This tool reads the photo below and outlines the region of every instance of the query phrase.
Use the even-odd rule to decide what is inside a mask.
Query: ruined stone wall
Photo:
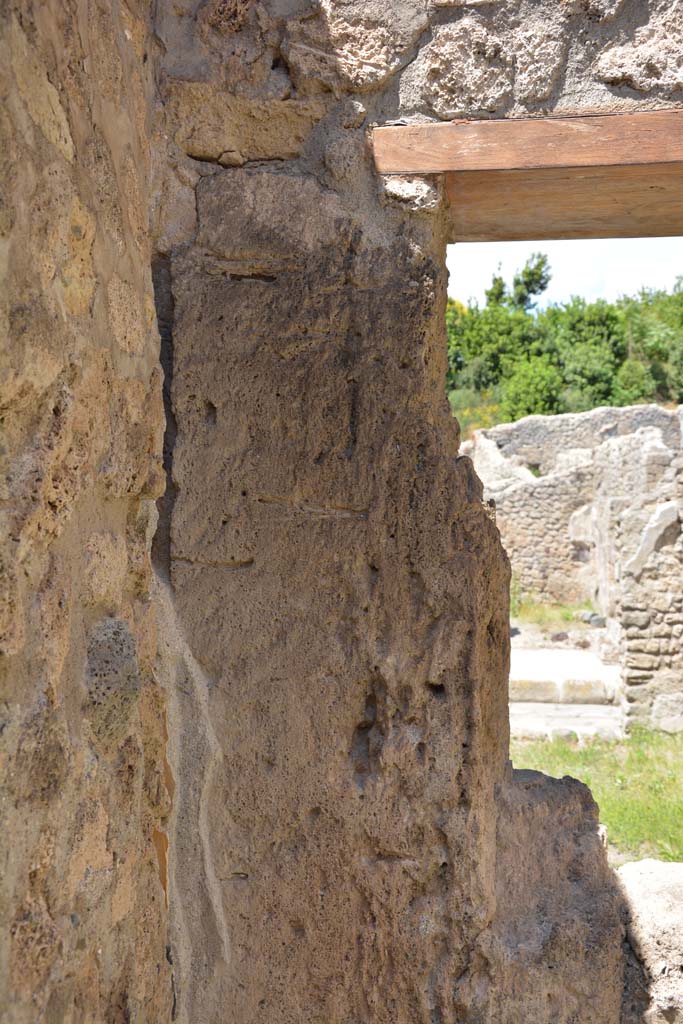
[[[666,443],[673,446],[679,443],[678,421],[667,408],[653,404],[622,407],[599,407],[584,413],[573,413],[554,416],[529,416],[510,424],[502,424],[483,432],[485,436],[495,441],[498,451],[515,464],[534,468],[543,476],[566,466],[568,450],[582,450],[590,453],[607,440],[632,434],[641,428],[652,427],[660,430]]]
[[[166,959],[166,820],[173,788],[165,772],[163,691],[154,683],[155,613],[149,600],[150,564],[148,550],[156,519],[154,500],[164,487],[159,454],[163,429],[157,332],[151,285],[148,219],[149,140],[152,93],[149,33],[143,4],[60,2],[3,3],[0,50],[0,159],[2,166],[0,225],[3,472],[0,622],[1,907],[0,952],[0,1017],[3,1023],[169,1021],[172,1004],[170,967]]]
[[[606,610],[621,626],[621,659],[626,709],[630,719],[647,722],[670,731],[683,731],[683,595],[680,588],[683,577],[683,538],[681,527],[683,508],[683,449],[680,430],[682,409],[669,413],[672,430],[666,432],[653,427],[639,429],[631,436],[606,441],[596,452],[596,475],[599,482],[593,513],[596,531],[597,573]]]
[[[180,1020],[213,1020],[220,1006],[230,1006],[238,1021],[448,1019],[465,996],[453,991],[457,978],[466,991],[477,938],[491,923],[494,909],[496,818],[489,812],[506,757],[507,569],[469,461],[457,459],[458,434],[443,397],[445,272],[440,196],[432,185],[403,201],[377,186],[366,145],[366,114],[361,100],[341,99],[312,81],[313,102],[303,99],[310,132],[326,107],[327,121],[299,160],[284,162],[278,139],[290,137],[290,101],[249,101],[279,126],[259,143],[259,162],[225,170],[217,163],[195,164],[196,234],[172,252],[173,328],[173,406],[177,429],[172,468],[176,491],[171,530],[171,576],[178,619],[202,675],[214,738],[202,738],[202,757],[191,757],[198,745],[181,720],[173,917]],[[284,70],[282,23],[258,18],[247,12],[240,45],[261,53],[267,79],[295,91]],[[221,55],[236,39],[202,20],[205,37]],[[167,81],[173,111],[193,94],[185,82]],[[201,835],[206,884],[196,885],[197,833]],[[245,129],[230,142],[246,158],[254,142]],[[176,141],[195,121],[187,112],[170,130]],[[210,812],[201,832],[195,795],[199,789]],[[170,54],[177,27],[161,28]],[[486,968],[479,983],[487,991],[493,982]],[[210,90],[221,113],[222,95],[212,83]],[[261,79],[243,84],[259,96]]]
[[[597,830],[597,811],[585,787],[509,770],[507,759],[508,566],[444,398],[445,211],[438,182],[376,179],[368,147],[368,128],[392,120],[620,109],[676,102],[681,52],[679,4],[625,0],[471,3],[413,0],[182,0],[154,3],[149,33],[143,4],[73,0],[67,3],[9,4],[3,58],[10,207],[3,225],[13,233],[4,286],[11,324],[8,534],[10,656],[3,750],[12,785],[5,812],[3,977],[11,1024],[46,1020],[129,1021],[444,1024],[617,1023],[622,999],[622,922]],[[161,492],[161,367],[166,375],[166,491],[154,551],[158,576],[149,599],[150,502]],[[162,353],[150,303],[153,262]]]
[[[487,498],[496,502],[496,520],[505,549],[511,561],[516,584],[521,592],[540,596],[552,602],[578,603],[595,596],[596,583],[593,563],[593,547],[584,530],[576,526],[586,518],[584,512],[594,493],[594,470],[591,462],[581,457],[572,468],[537,478],[532,475],[524,484],[511,487],[502,492],[493,487],[486,489]]]
[[[682,444],[678,415],[655,404],[614,409],[607,406],[584,413],[553,416],[533,416],[478,432],[475,441],[463,443],[462,452],[471,456],[489,499],[496,501],[497,523],[521,590],[557,602],[593,601],[606,616],[614,613],[618,585],[615,580],[619,558],[616,538],[623,525],[617,511],[629,503],[667,500],[668,484],[654,479],[641,480],[646,462],[659,459],[666,465],[674,463]],[[649,429],[661,449],[646,457],[638,431]],[[643,525],[632,515],[624,533],[636,543]],[[631,540],[619,542],[626,552]],[[624,439],[621,443],[609,444],[612,438]],[[668,587],[675,583],[666,575]]]
[[[477,433],[474,443],[465,447],[485,485],[485,495],[496,502],[496,520],[513,569],[523,589],[555,601],[590,599],[619,627],[625,705],[629,717],[674,730],[683,728],[683,595],[683,540],[681,529],[683,458],[681,411],[646,405],[623,409],[599,409],[587,413],[550,417],[532,417]]]
[[[463,443],[462,452],[472,457],[476,469],[485,486],[486,498],[495,501],[497,524],[522,590],[557,602],[593,600],[603,614],[613,616],[618,599],[621,561],[626,562],[635,553],[647,516],[643,510],[674,499],[681,446],[679,414],[654,404],[620,408],[603,407],[585,413],[530,417],[477,432],[475,441]],[[675,590],[675,579],[667,572],[663,584]]]

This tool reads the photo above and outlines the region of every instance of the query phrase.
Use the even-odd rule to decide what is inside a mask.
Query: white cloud
[[[590,300],[601,298],[613,301],[622,295],[636,294],[642,287],[671,289],[677,277],[683,275],[683,237],[655,238],[469,243],[461,243],[448,247],[447,263],[450,276],[448,294],[466,303],[471,297],[483,305],[485,300],[484,293],[499,265],[504,279],[510,283],[514,274],[533,252],[543,252],[549,257],[553,279],[538,305],[563,302],[575,294]]]

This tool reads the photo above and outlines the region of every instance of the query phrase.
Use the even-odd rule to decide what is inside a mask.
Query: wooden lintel
[[[495,120],[460,121],[438,124],[377,127],[372,134],[376,169],[382,174],[423,174],[456,171],[466,172],[663,164],[683,162],[683,109],[568,117],[555,117]]]
[[[451,215],[451,242],[659,236],[683,236],[683,166],[682,162],[658,165],[628,165],[617,167],[555,168],[536,170],[476,171],[451,172],[445,175]]]

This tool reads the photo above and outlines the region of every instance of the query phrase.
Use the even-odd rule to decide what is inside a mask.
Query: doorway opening
[[[659,803],[651,795],[661,791],[677,794],[683,731],[683,458],[681,442],[683,322],[683,282],[644,281],[631,296],[614,301],[590,295],[550,302],[551,265],[547,255],[537,246],[507,276],[494,270],[478,301],[454,292],[446,310],[449,337],[448,400],[465,428],[465,445],[485,486],[513,567],[512,612],[553,622],[555,643],[566,645],[574,628],[601,630],[612,670],[580,676],[575,662],[601,653],[586,635],[574,651],[562,647],[554,669],[544,665],[554,652],[531,649],[516,679],[513,650],[512,694],[542,709],[542,751],[513,752],[516,761],[558,774],[549,757],[553,744],[573,742],[579,753],[578,729],[549,725],[548,708],[571,702],[584,712],[599,695],[611,714],[612,744],[618,744],[627,724],[632,744],[654,727],[672,748],[651,757],[639,750],[634,758],[647,765],[665,762],[665,778],[646,778],[636,818],[657,805],[658,836],[629,836],[623,820],[623,845],[637,855],[653,851],[669,860],[683,859],[682,808],[675,795]],[[375,165],[382,173],[442,174],[450,209],[450,241],[464,243],[540,240],[637,239],[641,254],[649,245],[641,239],[683,236],[683,110],[658,110],[622,114],[473,121],[379,128],[374,134]],[[593,285],[626,253],[626,241],[609,244]],[[581,774],[602,799],[597,779],[569,764],[570,774]],[[612,762],[607,771],[618,788],[627,776]],[[618,767],[629,753],[611,750]],[[573,254],[571,277],[583,265]],[[614,803],[618,811],[626,807],[622,794]],[[468,246],[468,267],[476,263]]]
[[[598,799],[613,863],[646,856],[683,861],[683,809],[678,782],[683,771],[683,542],[679,501],[683,492],[683,237],[474,243],[449,247],[448,358],[447,393],[463,433],[462,453],[470,456],[485,487],[485,499],[495,504],[497,524],[512,565],[510,710],[513,763],[555,775],[571,774],[586,782]]]

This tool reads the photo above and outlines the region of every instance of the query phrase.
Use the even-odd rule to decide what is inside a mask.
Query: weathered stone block
[[[608,870],[594,806],[584,786],[507,770],[508,565],[470,460],[458,458],[458,430],[444,399],[445,230],[440,191],[433,183],[380,185],[372,172],[363,121],[458,112],[517,114],[541,102],[548,110],[616,105],[611,92],[592,78],[603,51],[628,45],[633,17],[662,30],[662,11],[600,0],[582,6],[601,26],[586,45],[576,4],[464,4],[323,0],[322,4],[184,0],[154,4],[46,2],[13,6],[2,41],[3,260],[4,420],[10,518],[2,549],[7,654],[0,756],[9,781],[0,836],[7,927],[0,936],[0,1002],[14,1024],[42,1021],[155,1022],[434,1024],[617,1024],[620,1012],[623,908]],[[171,541],[159,545],[159,570],[173,579],[173,596],[150,591],[149,506],[163,489],[161,379],[149,266],[156,251],[169,271],[158,296],[167,405],[166,467]],[[547,479],[534,479],[533,501],[523,500],[530,579],[570,600],[565,575],[547,569],[558,550],[559,519],[538,536],[557,506]],[[571,515],[597,483],[583,451],[620,430],[613,410],[599,410],[564,461],[563,508]],[[664,437],[670,413],[640,409],[619,415],[648,417]],[[658,455],[647,479],[674,480]],[[539,447],[533,429],[524,449],[532,465]],[[653,99],[672,87],[665,65]],[[576,547],[566,545],[566,566],[577,571]]]
[[[126,622],[116,619],[107,619],[97,625],[91,632],[88,638],[87,671],[86,682],[88,697],[85,713],[98,739],[107,745],[120,742],[128,731],[130,717],[140,690],[140,682],[136,646]]]
[[[567,680],[562,683],[561,700],[568,703],[589,704],[601,704],[609,701],[611,697],[604,682],[597,680]]]
[[[651,723],[653,727],[671,733],[683,732],[683,693],[668,693],[655,695],[652,706]]]
[[[492,112],[500,109],[511,98],[513,90],[513,58],[504,45],[502,39],[480,20],[471,16],[466,16],[453,25],[438,26],[432,40],[420,55],[411,74],[421,82],[421,90],[431,111],[439,117],[447,119],[484,111]]]
[[[443,300],[441,273],[420,235],[386,244],[362,222],[351,204],[306,175],[262,169],[219,172],[198,187],[199,232],[197,249],[176,264],[173,399],[178,428],[173,470],[178,489],[173,514],[171,559],[176,606],[192,649],[209,678],[210,712],[222,761],[207,790],[212,812],[207,841],[223,885],[208,916],[189,922],[176,941],[207,950],[206,983],[180,996],[189,1019],[208,1018],[227,1002],[238,1019],[367,1016],[369,1005],[378,1024],[448,1009],[450,980],[468,967],[461,942],[452,942],[449,929],[473,862],[487,874],[494,869],[494,836],[483,793],[466,813],[482,823],[473,851],[460,860],[453,842],[460,798],[451,773],[471,744],[466,719],[453,709],[476,689],[466,653],[476,643],[478,669],[500,729],[507,729],[505,674],[509,632],[505,611],[507,567],[469,459],[457,459],[457,432],[438,396],[431,368],[437,338],[430,311]],[[467,613],[467,579],[476,563],[477,590],[488,611],[475,635],[458,624]],[[491,897],[482,890],[481,906],[455,929],[467,947],[487,923]],[[466,568],[465,546],[471,530],[486,532],[485,558]],[[188,858],[173,868],[180,901],[196,891]],[[373,916],[394,964],[394,983],[386,991]],[[184,807],[200,783],[189,764],[181,784]],[[213,939],[218,918],[239,958]],[[302,913],[315,878],[317,913]],[[270,939],[264,945],[261,922],[270,918]],[[436,969],[439,981],[432,995],[426,983]],[[401,625],[386,611],[401,607]]]
[[[627,933],[629,942],[639,957],[650,979],[648,1007],[641,1007],[642,1019],[653,1022],[675,1020],[683,1003],[683,980],[680,965],[683,959],[683,865],[646,859],[623,865],[618,871],[620,882],[628,896],[629,910]]]
[[[509,695],[511,701],[558,702],[561,698],[560,686],[552,681],[546,681],[511,679],[509,686]]]
[[[645,611],[627,611],[621,617],[621,624],[629,630],[627,635],[631,635],[630,628],[641,630],[648,626],[651,617],[649,612]]]
[[[637,654],[628,652],[626,656],[626,664],[628,668],[653,670],[657,668],[659,663],[659,659],[649,655]]]

